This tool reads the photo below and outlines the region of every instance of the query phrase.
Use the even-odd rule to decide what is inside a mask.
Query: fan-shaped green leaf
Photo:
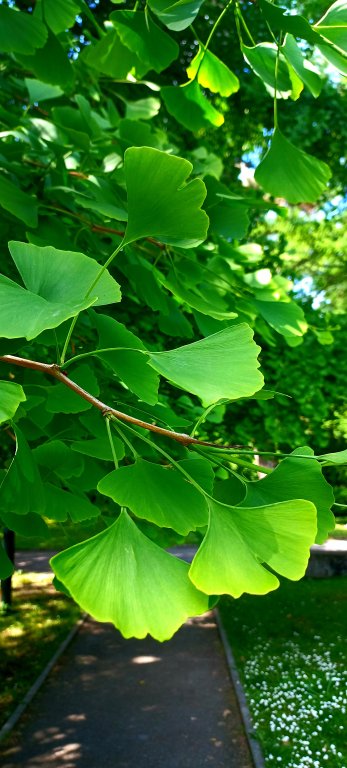
[[[323,454],[318,457],[316,457],[325,462],[333,464],[346,464],[347,462],[347,449],[340,451],[331,453]]]
[[[275,197],[283,197],[290,203],[315,202],[324,190],[331,176],[331,171],[325,163],[299,149],[286,139],[277,127],[272,138],[269,150],[255,172],[255,179],[266,191]]]
[[[236,75],[214,54],[210,51],[203,48],[199,47],[199,51],[191,62],[187,70],[188,77],[192,80],[197,77],[198,82],[202,87],[207,88],[214,93],[218,93],[225,97],[227,97],[239,90],[240,84]]]
[[[0,173],[0,203],[1,207],[8,211],[26,224],[28,227],[33,228],[37,227],[38,217],[38,206],[37,199],[28,194],[22,190],[17,185],[12,183],[6,176]]]
[[[121,506],[129,507],[137,517],[146,519],[154,523],[158,526],[171,528],[184,536],[198,527],[206,525],[208,521],[208,515],[207,506],[203,495],[180,474],[176,469],[166,468],[139,458],[135,464],[115,470],[109,474],[99,482],[98,487],[99,492],[109,496]]]
[[[31,104],[37,103],[48,100],[57,98],[63,95],[63,90],[58,86],[45,83],[33,78],[25,78],[24,81],[29,93],[29,99]]]
[[[74,3],[73,0],[42,0],[42,7],[44,19],[47,24],[55,35],[57,35],[74,25],[76,17],[79,12],[79,5]]]
[[[259,365],[257,358],[259,348],[253,340],[253,332],[247,324],[243,323],[225,329],[204,339],[168,352],[150,352],[150,365],[168,380],[201,398],[205,407],[222,399],[234,399],[250,396],[263,386],[263,378],[258,369]]]
[[[292,13],[285,8],[280,7],[267,0],[259,0],[259,4],[262,12],[270,25],[273,31],[281,30],[296,37],[302,38],[314,45],[318,43],[320,39],[318,34],[314,31],[306,19],[302,15]]]
[[[310,546],[314,540],[316,532],[316,511],[312,502],[297,500],[278,503],[260,507],[244,508],[230,506],[211,500],[209,504],[210,508],[210,521],[207,533],[194,559],[189,572],[190,577],[197,588],[210,594],[230,594],[234,597],[238,597],[244,592],[255,594],[265,594],[279,586],[278,578],[261,564],[265,563],[282,575],[293,580],[301,578],[305,572],[310,552]]]
[[[206,195],[205,184],[198,178],[187,183],[187,179],[192,169],[191,163],[183,159],[152,148],[144,147],[133,147],[126,150],[124,166],[128,197],[128,223],[124,239],[125,244],[150,235],[158,238],[163,242],[186,248],[194,247],[202,242],[206,237],[208,225],[208,217],[201,207]]]
[[[328,9],[324,15],[314,27],[321,35],[339,48],[345,53],[347,53],[347,4],[346,0],[337,0]]]
[[[106,435],[103,437],[99,437],[91,439],[80,440],[72,443],[71,446],[72,450],[84,455],[96,458],[101,460],[113,462],[113,455],[108,437]],[[112,436],[113,446],[118,460],[124,459],[124,446],[122,441],[116,437]]]
[[[58,250],[50,246],[44,247],[12,241],[9,246],[12,257],[20,273],[27,290],[5,277],[0,275],[0,336],[7,338],[18,338],[23,337],[31,339],[38,335],[45,329],[54,328],[93,304],[105,304],[120,301],[119,286],[106,270],[92,292],[87,296],[93,283],[99,274],[101,267],[95,260],[81,253]]]
[[[141,399],[151,404],[155,404],[158,399],[158,392],[159,380],[158,376],[147,364],[148,357],[140,352],[136,351],[132,352],[129,348],[136,350],[145,350],[143,342],[124,326],[113,318],[95,313],[95,322],[99,337],[99,347],[103,349],[125,347],[124,351],[120,349],[113,352],[99,353],[99,357],[109,365],[116,374],[126,385],[133,392]]]
[[[47,411],[53,413],[80,413],[91,408],[92,405],[62,383],[51,385],[47,391],[46,406]],[[96,397],[99,395],[99,388],[97,379],[93,370],[86,364],[82,364],[73,371],[72,377],[74,382],[89,393]]]
[[[192,24],[197,15],[204,0],[175,0],[170,2],[170,0],[149,0],[149,6],[163,24],[173,31],[180,31],[185,29],[191,24]]]
[[[259,481],[247,483],[247,494],[241,506],[255,506],[298,498],[299,495],[312,502],[317,510],[317,531],[316,542],[320,544],[324,542],[335,524],[334,517],[330,509],[335,500],[331,487],[324,477],[319,462],[312,459],[313,451],[307,447],[295,449],[292,454],[293,458],[285,458],[272,473]],[[297,458],[297,455],[306,455],[310,458]]]
[[[242,45],[241,47],[244,57],[258,77],[267,85],[273,89],[277,89],[278,95],[285,97],[289,95],[292,87],[287,64],[283,54],[280,54],[278,60],[277,74],[276,76],[277,46],[273,43],[261,43],[252,47]]]
[[[287,336],[301,336],[306,333],[308,327],[303,310],[299,305],[291,301],[286,302],[280,301],[254,301],[255,305],[262,316],[277,332]]]
[[[14,382],[0,381],[0,424],[9,420],[12,419],[15,414],[20,403],[26,400],[26,397],[21,385]]]
[[[36,447],[33,452],[36,462],[41,466],[54,473],[63,480],[69,479],[73,477],[79,477],[82,473],[84,469],[84,463],[82,457],[72,453],[71,448],[60,440],[49,440]]]
[[[179,55],[179,46],[170,36],[155,24],[150,15],[146,14],[142,11],[119,10],[111,13],[110,18],[123,44],[134,53],[147,67],[147,71],[153,69],[158,73],[167,68]]]
[[[284,45],[280,48],[284,56],[289,64],[294,70],[296,74],[307,87],[316,99],[319,95],[323,86],[323,81],[315,67],[307,60],[303,56],[293,36],[289,34],[285,37]]]
[[[36,49],[41,48],[45,43],[47,39],[47,30],[44,24],[32,14],[22,11],[18,11],[2,3],[0,7],[0,51],[12,53],[23,53],[29,55],[34,54]]]
[[[188,616],[204,613],[209,608],[206,596],[194,588],[187,575],[189,565],[167,553],[144,536],[124,511],[119,519],[104,532],[55,556],[50,562],[57,577],[67,588],[75,600],[98,621],[111,621],[127,639],[132,636],[143,638],[149,633],[158,641],[168,640]]]
[[[222,114],[216,110],[204,95],[198,83],[195,80],[181,86],[165,86],[161,88],[161,94],[168,112],[181,124],[186,128],[194,132],[200,131],[202,128],[218,127],[224,123],[224,118]]]
[[[25,69],[35,75],[38,80],[65,88],[72,84],[74,77],[74,71],[67,53],[56,36],[51,32],[49,32],[47,41],[44,46],[37,49],[33,55],[24,55],[24,53],[17,54],[17,58]],[[26,48],[25,54],[28,53]]]
[[[11,463],[2,481],[0,488],[0,508],[13,510],[18,514],[23,515],[33,512],[37,514],[44,514],[45,510],[45,502],[44,491],[39,471],[33,455],[23,434],[16,424],[15,430],[16,436],[16,451]]]
[[[46,515],[48,519],[63,522],[69,518],[74,522],[80,522],[100,516],[100,512],[97,506],[91,503],[87,496],[70,492],[50,483],[45,483],[45,491],[47,510]]]

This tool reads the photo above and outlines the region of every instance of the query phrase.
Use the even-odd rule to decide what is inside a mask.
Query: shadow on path
[[[190,621],[167,643],[162,644],[150,639],[125,641],[113,626],[88,619],[36,698],[21,723],[8,742],[0,748],[1,768],[202,768],[207,765],[216,768],[251,768],[252,763],[212,613]]]

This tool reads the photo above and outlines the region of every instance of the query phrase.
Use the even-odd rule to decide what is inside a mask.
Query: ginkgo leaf
[[[23,222],[29,227],[36,228],[38,220],[38,203],[36,198],[26,193],[18,186],[10,181],[4,174],[0,174],[0,203],[1,207],[8,211]]]
[[[198,178],[187,183],[187,179],[192,170],[192,164],[186,160],[149,147],[132,147],[126,150],[124,165],[128,197],[128,222],[124,238],[125,244],[147,236],[158,237],[162,242],[186,248],[197,246],[206,238],[208,226],[208,217],[201,207],[206,195],[205,184]]]
[[[112,622],[126,638],[133,637],[144,638],[148,633],[160,641],[168,640],[189,616],[201,614],[208,610],[208,599],[192,585],[188,577],[188,564],[164,551],[141,533],[127,514],[123,512],[116,522],[106,530],[85,542],[76,545],[53,557],[50,563],[55,574],[82,608],[100,621]]]
[[[259,4],[262,12],[270,25],[272,30],[280,30],[289,33],[295,37],[303,38],[312,44],[317,44],[320,39],[319,35],[314,31],[307,20],[302,15],[294,14],[289,10],[278,6],[268,0],[259,0]]]
[[[327,463],[338,464],[347,464],[347,449],[341,451],[324,454],[317,457]]]
[[[292,35],[287,34],[284,43],[281,47],[281,50],[287,61],[294,70],[296,74],[307,87],[316,99],[319,95],[323,86],[323,81],[319,74],[318,70],[303,56],[298,45]]]
[[[45,493],[47,509],[46,515],[48,519],[54,520],[60,522],[64,522],[69,518],[75,523],[94,518],[99,516],[100,512],[97,506],[90,501],[87,496],[70,492],[50,483],[45,483]]]
[[[39,102],[58,98],[63,95],[63,90],[58,86],[45,83],[33,78],[25,78],[24,81],[29,93],[30,104],[34,104],[35,102]]]
[[[47,389],[46,406],[46,411],[53,413],[80,413],[89,409],[93,406],[90,403],[75,392],[68,388],[62,383],[55,383]],[[99,395],[99,389],[98,382],[93,369],[86,364],[82,364],[73,371],[72,377],[74,382],[83,389],[87,391],[95,397]]]
[[[110,473],[99,482],[98,491],[110,497],[121,506],[129,507],[136,516],[150,521],[161,527],[171,528],[181,534],[186,535],[191,531],[207,524],[208,520],[207,506],[203,495],[174,468],[170,469],[143,459],[139,459],[132,466],[122,467]]]
[[[147,403],[154,404],[158,401],[158,395],[159,377],[147,364],[148,357],[138,350],[146,351],[143,342],[122,324],[108,316],[94,313],[95,323],[99,336],[99,345],[100,349],[117,348],[113,351],[97,354],[115,373],[134,394]]]
[[[76,17],[80,9],[79,4],[75,4],[72,0],[42,0],[42,7],[44,19],[47,24],[56,36],[68,28],[71,28],[75,23]]]
[[[24,13],[9,7],[3,3],[0,5],[0,51],[14,53],[24,53],[28,55],[34,54],[36,49],[43,47],[47,39],[47,29],[43,23],[33,14]]]
[[[170,381],[182,388],[197,395],[202,400],[204,407],[217,402],[221,399],[234,399],[250,396],[263,387],[263,378],[258,369],[259,365],[257,357],[260,350],[253,340],[253,332],[247,324],[243,323],[225,329],[194,343],[166,352],[150,352],[150,364],[153,368]]]
[[[280,462],[273,472],[260,480],[247,483],[247,490],[246,497],[240,506],[255,506],[298,498],[298,493],[314,504],[317,510],[317,531],[316,542],[320,544],[324,542],[335,524],[334,517],[330,509],[334,502],[334,495],[331,487],[324,477],[318,461],[312,459],[314,453],[308,446],[294,450],[291,457],[286,458]],[[307,455],[308,459],[297,457]]]
[[[153,69],[158,73],[167,68],[179,55],[179,47],[176,41],[155,24],[151,16],[143,11],[120,10],[110,14],[110,18],[123,44],[129,49],[146,65],[148,70]]]
[[[204,0],[172,0],[153,0],[149,0],[149,6],[163,24],[168,28],[175,31],[180,31],[185,29],[192,24],[196,17]]]
[[[14,382],[0,381],[0,424],[13,418],[20,403],[26,400],[26,396],[21,385]]]
[[[261,315],[277,332],[287,336],[299,337],[306,333],[308,327],[303,310],[299,305],[291,301],[286,302],[282,301],[260,301],[254,300],[255,305]]]
[[[191,62],[187,70],[188,77],[192,80],[197,77],[198,82],[202,87],[207,88],[214,93],[220,93],[222,96],[227,97],[239,90],[240,85],[239,80],[235,74],[214,54],[210,51],[203,48],[199,47],[199,51]]]
[[[18,514],[23,515],[33,512],[39,514],[44,514],[45,510],[45,499],[43,486],[38,468],[31,450],[24,435],[17,425],[15,426],[16,442],[16,451],[11,463],[0,485],[0,507],[6,509],[13,510]]]
[[[139,78],[145,75],[148,70],[148,66],[139,60],[135,52],[122,43],[116,29],[113,28],[108,30],[106,34],[93,45],[86,46],[81,54],[81,61],[96,70],[116,79],[126,79],[128,74],[132,72]]]
[[[331,172],[328,166],[322,161],[297,148],[276,128],[272,137],[269,150],[255,172],[255,180],[269,193],[275,197],[283,197],[290,203],[315,202],[323,192],[331,176]]]
[[[92,305],[111,303],[121,301],[119,285],[106,270],[97,282],[94,289],[90,290],[101,271],[100,265],[93,259],[81,253],[58,250],[51,246],[41,247],[31,244],[11,241],[9,245],[10,252],[24,283],[24,288],[6,277],[0,275],[0,336],[7,338],[34,338],[44,330],[56,327],[69,318]]]
[[[261,43],[252,47],[242,45],[241,48],[244,57],[258,77],[266,84],[277,91],[277,96],[287,97],[290,93],[292,86],[286,61],[282,54],[278,55],[278,51],[277,46],[273,43]],[[278,66],[275,65],[278,60]]]
[[[189,575],[196,587],[209,594],[229,594],[236,598],[245,592],[252,594],[265,594],[279,586],[278,578],[261,564],[265,563],[282,575],[293,580],[301,578],[305,572],[310,552],[310,546],[314,540],[316,532],[316,510],[312,502],[299,500],[282,502],[260,507],[244,508],[226,505],[209,499],[210,519],[208,530],[202,544],[194,558]]]
[[[204,95],[197,81],[195,80],[181,86],[165,86],[161,88],[161,94],[166,107],[169,113],[180,123],[189,130],[196,132],[204,128],[210,128],[211,126],[220,127],[224,122],[224,117],[222,113],[218,112],[210,102]]]
[[[340,48],[342,52],[347,53],[347,4],[346,0],[336,0],[328,9],[324,15],[314,27],[321,35],[335,45]]]

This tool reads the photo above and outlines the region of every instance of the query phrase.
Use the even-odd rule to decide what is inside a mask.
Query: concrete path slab
[[[126,641],[111,625],[98,624],[89,618],[32,704],[23,721],[6,744],[0,746],[0,762],[3,768],[206,768],[252,768],[252,763],[233,690],[230,681],[213,614],[207,614],[203,617],[191,620],[167,643],[161,644],[151,639]]]

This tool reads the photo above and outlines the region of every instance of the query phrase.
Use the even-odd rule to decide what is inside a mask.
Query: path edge
[[[265,768],[265,760],[259,743],[254,735],[254,731],[245,693],[237,668],[234,656],[230,644],[229,640],[225,631],[218,608],[215,612],[217,625],[227,664],[230,677],[233,685],[240,713],[251,755],[254,764],[254,768]]]
[[[85,612],[72,628],[53,655],[33,684],[27,692],[23,699],[0,729],[0,742],[10,733],[26,710],[56,664],[59,659],[81,628],[88,616]]]

